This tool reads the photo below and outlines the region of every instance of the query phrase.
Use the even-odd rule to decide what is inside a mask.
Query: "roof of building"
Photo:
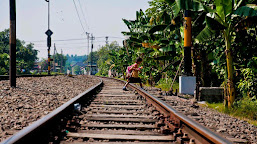
[[[70,66],[72,67],[77,66],[77,65],[81,67],[87,67],[91,65],[90,63],[76,62],[78,63],[76,63]],[[92,66],[94,67],[97,66],[94,62]]]

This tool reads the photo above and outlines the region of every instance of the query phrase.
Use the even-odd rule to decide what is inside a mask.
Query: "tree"
[[[16,41],[16,47],[17,59],[16,57],[17,65],[17,72],[18,74],[22,73],[31,73],[29,72],[32,68],[33,69],[35,61],[38,59],[37,56],[37,50],[33,49],[34,47],[32,43],[25,45],[25,42],[18,39]],[[1,67],[0,74],[8,74],[9,68],[9,30],[7,29],[1,32],[0,33],[0,65]],[[25,72],[24,71],[25,69]]]
[[[60,70],[58,71],[61,72],[61,67],[62,69],[62,74],[64,71],[63,72],[64,69],[66,64],[67,58],[67,57],[61,54],[56,53],[58,54],[54,55],[53,54],[53,58],[55,61],[56,62],[52,62],[52,65],[55,63],[57,64],[57,68],[58,66]],[[50,66],[52,67],[54,66]]]
[[[99,58],[97,55],[97,52],[90,52],[88,56],[88,59],[83,63],[87,63],[91,64],[91,54],[92,56],[92,62],[93,64],[97,63],[97,62]]]
[[[118,45],[117,42],[112,42],[111,44],[107,44],[107,45],[101,47],[97,52],[97,57],[99,58],[97,62],[97,66],[99,70],[98,73],[98,75],[102,75],[107,76],[108,74],[109,68],[110,70],[111,63],[113,63],[110,55],[111,51],[120,47],[116,46]]]
[[[74,69],[74,73],[77,75],[81,74],[80,65],[79,67],[78,65],[73,68]]]
[[[209,10],[209,15],[207,14],[205,19],[206,23],[206,27],[202,30],[196,38],[200,41],[204,41],[209,39],[211,36],[217,32],[221,33],[223,37],[225,40],[226,51],[225,52],[226,54],[228,79],[227,82],[228,97],[227,99],[228,103],[228,107],[231,107],[235,99],[236,94],[233,76],[234,74],[233,61],[231,44],[233,37],[233,33],[236,29],[236,25],[237,25],[248,18],[249,17],[255,17],[257,16],[257,12],[254,8],[257,6],[241,6],[242,1],[219,0],[215,0],[214,3],[216,7],[215,11],[213,10]]]

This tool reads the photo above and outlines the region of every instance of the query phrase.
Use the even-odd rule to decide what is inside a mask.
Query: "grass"
[[[172,84],[172,79],[161,79],[157,84],[157,86],[155,87],[160,88],[164,91],[169,91]],[[177,90],[175,89],[179,89],[179,83],[175,82],[174,81],[173,87],[172,87],[174,92]]]
[[[253,98],[245,97],[247,98],[242,98],[242,99],[234,103],[233,108],[229,109],[224,106],[223,103],[207,103],[207,105],[206,106],[210,108],[215,109],[220,112],[225,113],[229,115],[240,119],[243,120],[247,121],[247,122],[256,126],[257,126],[257,104],[256,106],[257,100],[255,99],[251,99]]]

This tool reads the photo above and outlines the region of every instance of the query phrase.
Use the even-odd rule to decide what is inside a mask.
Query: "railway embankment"
[[[52,76],[48,77],[29,77],[17,78],[17,88],[10,88],[8,80],[4,80],[0,81],[0,142],[6,138],[14,134],[20,130],[46,115],[74,97],[83,92],[87,89],[96,84],[99,83],[99,79],[93,77],[87,76],[75,76],[71,77],[65,76]]]

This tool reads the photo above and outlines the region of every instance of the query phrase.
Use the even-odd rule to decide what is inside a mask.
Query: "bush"
[[[171,87],[173,80],[171,78],[163,79],[164,78],[160,79],[157,83],[157,86],[155,87],[160,88],[165,91],[169,91]],[[175,90],[179,88],[179,84],[176,82],[174,82],[173,87],[173,91],[177,91]]]
[[[248,68],[244,68],[246,69],[241,69],[241,73],[243,74],[243,78],[239,80],[241,81],[236,84],[238,84],[237,88],[238,86],[241,95],[245,96],[249,96],[251,97],[257,95],[257,88],[256,90],[257,84],[257,79],[256,74],[253,69]]]
[[[225,107],[223,103],[207,103],[209,108],[215,109],[220,112],[228,114],[232,116],[239,117],[239,118],[247,121],[252,124],[257,125],[257,102],[256,97],[243,97],[241,100],[234,102],[233,108],[229,109]]]
[[[234,103],[234,108],[233,108],[235,111],[234,115],[239,116],[240,116],[253,120],[257,120],[257,101],[255,96],[253,97],[245,97],[242,99]]]

